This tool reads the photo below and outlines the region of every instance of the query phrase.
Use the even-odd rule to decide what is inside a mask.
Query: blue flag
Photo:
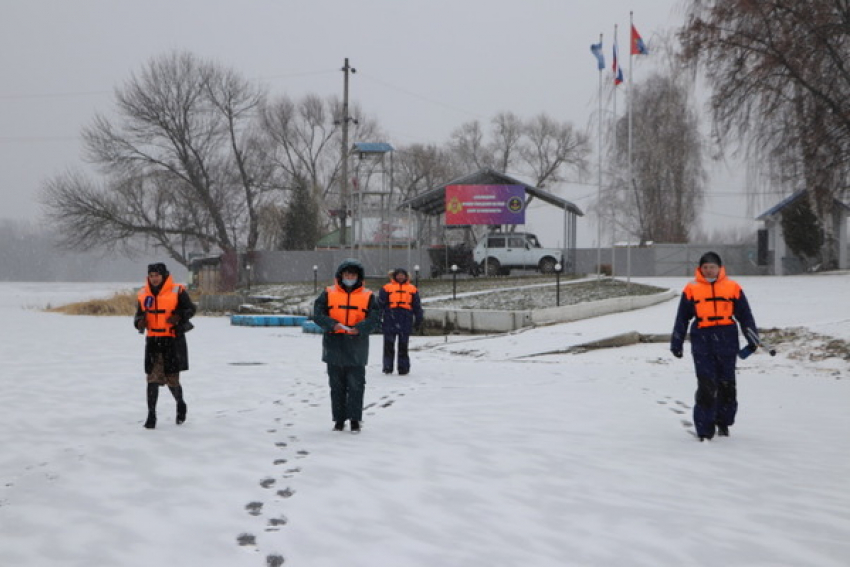
[[[598,68],[601,72],[605,67],[605,63],[604,56],[602,52],[602,42],[600,42],[595,44],[591,44],[590,49],[593,54],[596,58],[598,63]]]

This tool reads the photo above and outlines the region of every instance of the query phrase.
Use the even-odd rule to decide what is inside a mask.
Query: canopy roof
[[[756,220],[765,221],[775,218],[785,209],[807,195],[807,189],[802,189],[787,197],[757,217]],[[834,199],[833,201],[837,209],[841,211],[846,215],[850,209],[849,207],[837,199]]]
[[[566,210],[578,216],[583,216],[583,212],[573,203],[539,188],[529,185],[509,176],[491,169],[486,168],[477,172],[451,181],[441,186],[427,191],[400,204],[399,208],[407,208],[433,216],[439,215],[445,212],[445,197],[446,187],[452,185],[520,185],[524,187],[527,195],[538,198],[547,203]]]

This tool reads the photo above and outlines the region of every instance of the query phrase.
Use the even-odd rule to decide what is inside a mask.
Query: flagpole
[[[633,27],[633,12],[630,10],[629,51],[628,106],[628,185],[626,195],[627,200],[628,195],[633,189],[632,147],[632,110],[633,88],[633,73],[632,69],[633,59],[633,52],[631,35]],[[627,234],[627,289],[630,289],[631,265],[631,234]]]
[[[597,198],[597,222],[598,226],[597,235],[597,280],[600,280],[602,272],[601,267],[602,213],[601,215],[602,199],[601,200],[602,181],[602,111],[603,77],[604,65],[600,66],[598,74],[598,145],[598,175]],[[603,33],[599,34],[599,44],[602,45],[603,41]]]
[[[614,48],[616,56],[616,67],[618,68],[613,69],[614,75],[615,86],[613,90],[613,109],[612,128],[614,159],[615,164],[619,156],[619,149],[617,143],[617,87],[617,73],[620,68],[618,48],[618,25],[614,24]],[[612,279],[616,274],[616,220],[618,216],[614,210],[616,203],[616,194],[617,190],[615,185],[614,190],[614,197],[611,201],[611,272]]]

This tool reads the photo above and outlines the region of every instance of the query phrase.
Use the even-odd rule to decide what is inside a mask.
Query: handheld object
[[[772,356],[776,356],[776,349],[759,338],[753,329],[747,329],[745,333],[750,342],[751,343],[739,351],[738,355],[740,359],[745,359],[752,354],[756,350],[750,346],[752,345],[764,348]]]

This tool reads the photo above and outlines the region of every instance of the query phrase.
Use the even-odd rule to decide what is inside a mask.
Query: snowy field
[[[240,567],[245,566],[347,567],[752,566],[836,567],[850,565],[850,361],[824,355],[831,339],[850,340],[850,273],[779,278],[740,278],[760,328],[794,328],[797,339],[780,345],[776,358],[760,352],[739,364],[739,415],[730,437],[699,444],[689,432],[695,382],[691,359],[674,360],[663,343],[566,355],[532,356],[623,332],[670,333],[678,299],[637,311],[499,336],[414,337],[410,376],[380,374],[380,340],[372,339],[363,434],[332,433],[325,369],[320,360],[320,337],[296,329],[232,327],[226,318],[198,318],[189,339],[191,370],[182,376],[190,413],[184,426],[174,425],[174,402],[165,390],[160,397],[158,429],[144,430],[143,340],[126,317],[75,317],[41,312],[37,308],[110,294],[126,284],[0,284],[0,308],[6,329],[0,342],[0,426],[0,566]],[[636,280],[680,291],[685,278]]]

